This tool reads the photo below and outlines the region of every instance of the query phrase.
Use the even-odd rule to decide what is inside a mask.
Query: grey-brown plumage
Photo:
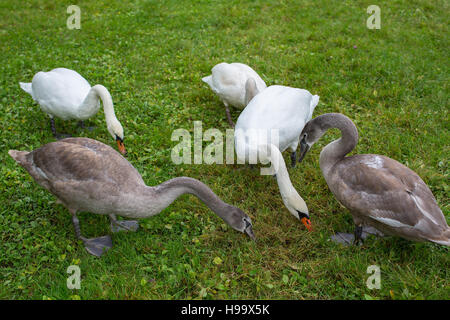
[[[357,229],[363,226],[371,226],[384,233],[397,236],[416,241],[430,241],[445,245],[450,245],[450,228],[431,191],[421,178],[413,171],[396,161],[384,156],[372,154],[364,154],[345,157],[356,145],[358,140],[357,129],[351,120],[342,114],[329,113],[319,116],[307,123],[301,134],[301,160],[315,142],[330,128],[337,128],[342,132],[342,137],[326,146],[322,151],[320,157],[320,166],[328,186],[340,203],[349,209],[353,217]]]
[[[207,186],[198,180],[186,177],[173,178],[155,187],[146,186],[140,174],[128,161],[112,148],[98,141],[86,138],[68,138],[59,141],[50,143],[30,152],[10,150],[9,154],[21,165],[26,169],[36,182],[56,196],[61,203],[65,205],[73,216],[73,221],[77,237],[83,240],[88,251],[95,255],[100,255],[103,249],[110,246],[108,238],[87,239],[81,236],[76,213],[81,211],[109,215],[114,230],[124,229],[133,231],[137,230],[137,223],[130,221],[117,221],[115,215],[131,218],[145,218],[159,213],[181,195],[187,193],[195,195],[220,217],[237,231],[244,232],[253,238],[251,219],[241,210],[220,200]]]

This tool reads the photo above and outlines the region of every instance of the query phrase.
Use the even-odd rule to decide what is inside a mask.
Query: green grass
[[[342,112],[354,120],[361,137],[354,153],[379,153],[398,160],[418,173],[430,187],[447,218],[449,214],[449,70],[448,1],[376,1],[381,9],[381,30],[366,29],[367,8],[374,1],[163,1],[108,1],[107,6],[99,1],[81,1],[81,30],[67,30],[66,25],[68,1],[14,1],[0,0],[0,41],[2,47],[0,69],[0,158],[2,162],[0,177],[0,299],[48,299],[197,299],[450,299],[450,257],[448,248],[428,243],[416,243],[397,238],[370,239],[361,247],[342,247],[327,240],[334,232],[353,230],[351,217],[330,192],[320,172],[318,158],[321,148],[338,136],[337,131],[330,132],[312,149],[301,165],[289,171],[293,184],[308,204],[316,232],[309,233],[284,207],[275,180],[243,165],[174,165],[170,159],[171,149],[177,144],[169,139],[175,128],[193,129],[193,121],[202,120],[204,128],[228,129],[223,104],[201,80],[216,63],[238,61],[251,65],[269,85],[280,84],[307,89],[321,97],[315,113]],[[135,234],[112,234],[114,248],[100,259],[90,256],[75,238],[69,214],[50,193],[41,188],[6,154],[9,149],[31,150],[53,140],[48,118],[19,86],[18,81],[30,82],[35,72],[66,66],[77,71],[92,84],[102,83],[110,90],[119,119],[124,127],[128,159],[139,171],[148,185],[155,185],[173,177],[184,175],[203,180],[224,200],[241,208],[251,216],[258,241],[252,242],[227,226],[195,197],[183,196],[159,215],[142,221],[142,228]],[[77,136],[87,136],[114,146],[105,126],[103,113],[99,114],[86,123],[97,127],[93,132],[78,130],[75,122],[56,121],[58,130]],[[83,212],[80,217],[83,233],[89,237],[110,233],[108,218]],[[82,276],[81,290],[69,290],[66,286],[66,268],[72,264],[79,264]],[[368,290],[366,268],[373,264],[381,266],[382,290]],[[237,119],[239,111],[232,110],[233,119]]]

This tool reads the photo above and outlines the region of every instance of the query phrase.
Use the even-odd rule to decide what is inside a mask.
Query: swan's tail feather
[[[21,88],[26,92],[30,94],[32,94],[32,83],[29,83],[19,82]]]
[[[439,238],[441,239],[431,239],[432,242],[442,245],[450,246],[450,227],[447,227],[446,231],[443,232],[441,237]]]
[[[27,161],[26,156],[27,155],[30,153],[27,151],[9,150],[8,153],[16,162],[23,166],[28,163],[28,159]]]
[[[317,95],[313,95],[312,99],[311,100],[310,106],[311,110],[311,115],[312,113],[317,105],[318,105],[319,101],[319,98],[321,98]]]
[[[312,116],[315,108],[318,104],[319,102],[319,98],[321,98],[317,95],[313,95],[310,104],[310,111],[308,119],[308,121],[312,119]]]
[[[29,83],[19,82],[21,88],[26,92],[30,94],[33,98],[34,99],[32,87],[32,83]]]
[[[212,84],[212,75],[204,77],[203,76],[202,81],[210,85]]]

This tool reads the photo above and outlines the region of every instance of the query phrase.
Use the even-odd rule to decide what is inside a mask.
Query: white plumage
[[[213,92],[217,94],[223,102],[226,108],[227,116],[230,125],[234,126],[229,110],[229,106],[233,106],[241,109],[245,107],[252,98],[267,87],[265,83],[257,73],[250,66],[240,63],[221,63],[214,66],[211,71],[213,73],[209,76],[202,78],[202,80],[209,85]]]
[[[39,72],[34,75],[31,83],[20,83],[21,88],[32,96],[34,100],[38,102],[42,110],[51,117],[56,117],[65,120],[75,119],[80,120],[85,120],[94,115],[100,109],[100,101],[88,108],[81,107],[91,88],[90,84],[79,74],[75,71],[64,68],[57,68],[47,72]]]
[[[279,150],[282,152],[289,148],[293,153],[297,149],[300,135],[306,122],[311,120],[313,112],[319,101],[319,96],[313,95],[307,90],[278,85],[274,85],[267,88],[252,99],[252,100],[239,116],[236,125],[236,131],[240,130],[249,133],[253,130],[257,129],[258,139],[264,139],[266,134],[269,138],[268,143],[272,143],[278,146]],[[279,139],[278,143],[271,140],[271,130],[277,130]],[[245,137],[247,144],[249,137],[248,133]]]
[[[269,146],[269,153],[267,157],[260,157],[259,161],[268,161],[279,166],[276,176],[281,196],[288,210],[298,219],[309,218],[307,206],[291,183],[281,152],[289,148],[291,152],[292,165],[295,166],[295,154],[299,141],[300,134],[306,122],[310,120],[314,110],[319,100],[319,96],[313,95],[306,90],[283,86],[275,85],[267,88],[254,97],[240,115],[236,123],[235,132],[235,148],[238,159],[243,162],[248,162],[252,160],[251,153],[258,152],[259,157],[264,146]]]
[[[21,88],[26,92],[30,94],[35,101],[37,101],[41,108],[51,119],[52,131],[56,136],[56,131],[54,125],[54,116],[63,120],[75,119],[81,121],[85,120],[95,115],[98,111],[100,107],[100,99],[103,103],[108,132],[117,140],[120,152],[125,153],[125,149],[123,145],[123,127],[117,119],[115,115],[112,99],[110,94],[104,86],[100,85],[91,86],[82,76],[75,71],[64,68],[57,68],[47,72],[39,72],[34,75],[31,83],[20,83]]]
[[[255,81],[258,92],[260,92],[266,88],[266,84],[256,72],[250,66],[240,63],[220,63],[212,68],[212,75],[202,78],[203,81],[208,84],[211,88],[221,99],[225,105],[230,105],[241,109],[246,106],[245,95],[245,86],[248,79],[252,77]]]

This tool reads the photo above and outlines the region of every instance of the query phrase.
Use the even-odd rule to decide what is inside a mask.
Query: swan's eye
[[[306,144],[306,142],[307,134],[305,133],[302,137],[302,138],[300,142],[302,144]]]

